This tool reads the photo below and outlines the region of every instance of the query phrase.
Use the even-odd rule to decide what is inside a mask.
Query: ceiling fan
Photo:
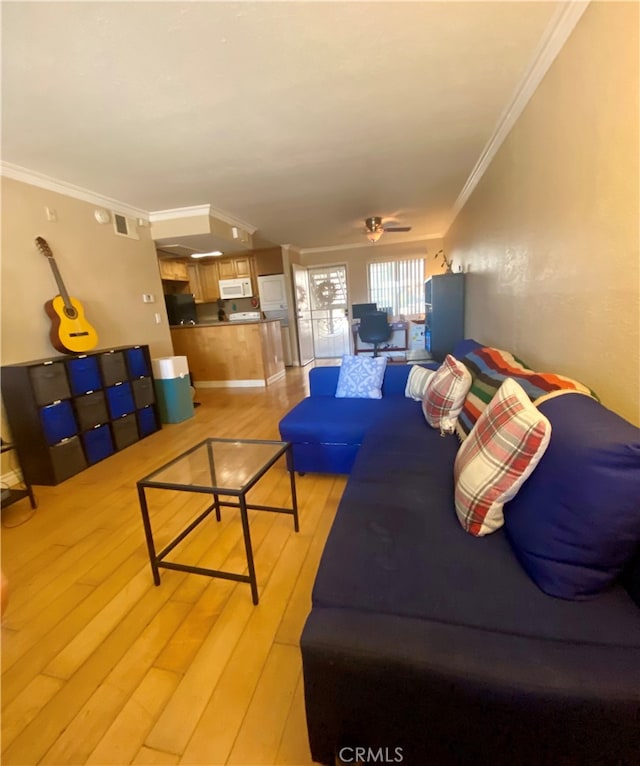
[[[372,244],[379,240],[383,233],[388,232],[407,232],[411,230],[411,226],[396,226],[391,223],[383,224],[381,217],[377,216],[366,218],[365,223],[365,233],[368,239]]]

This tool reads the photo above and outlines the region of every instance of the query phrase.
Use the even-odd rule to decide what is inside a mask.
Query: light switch
[[[143,294],[142,298],[144,303],[151,303],[155,302],[155,296],[152,294]]]
[[[154,316],[155,316],[155,320],[156,324],[161,324],[161,314],[156,312]]]
[[[57,211],[53,208],[49,207],[45,207],[45,209],[46,219],[51,222],[57,222]]]

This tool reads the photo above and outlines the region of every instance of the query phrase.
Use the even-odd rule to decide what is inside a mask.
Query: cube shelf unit
[[[160,423],[148,346],[124,346],[85,354],[32,361],[2,367],[2,395],[14,445],[18,455],[25,480],[36,485],[56,485],[97,462],[159,430]]]
[[[446,273],[439,275],[434,275],[425,281],[425,347],[435,360],[443,361],[446,355],[452,352],[457,343],[464,339],[464,321],[465,305],[464,282],[465,275],[461,273]]]

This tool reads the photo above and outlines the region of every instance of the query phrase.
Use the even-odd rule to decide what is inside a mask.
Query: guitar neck
[[[59,292],[67,309],[73,309],[70,298],[65,286],[61,275],[54,258],[51,255],[48,259],[57,284]]]

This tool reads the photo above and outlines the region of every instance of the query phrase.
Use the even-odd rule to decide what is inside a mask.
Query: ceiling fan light
[[[368,240],[372,243],[376,243],[381,237],[385,230],[381,229],[376,229],[372,231],[367,231],[367,236]]]

